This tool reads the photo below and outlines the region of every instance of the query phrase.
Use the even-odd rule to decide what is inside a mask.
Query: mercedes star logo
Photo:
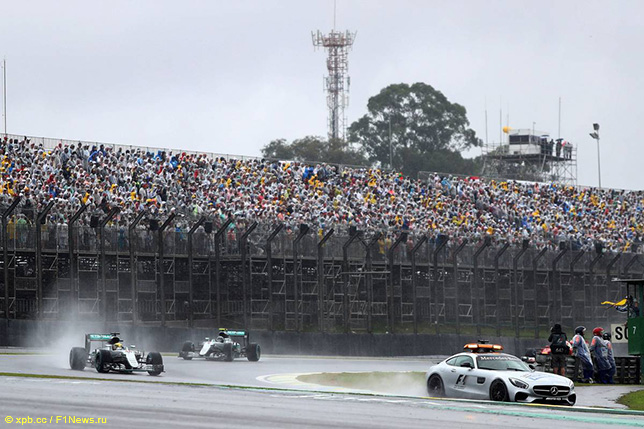
[[[556,396],[559,392],[559,391],[558,387],[554,386],[550,388],[550,391],[551,395]]]

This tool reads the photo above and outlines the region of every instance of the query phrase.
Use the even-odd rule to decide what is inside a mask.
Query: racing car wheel
[[[112,361],[112,356],[110,351],[101,349],[97,351],[95,358],[95,367],[98,373],[105,373],[109,372],[109,365]]]

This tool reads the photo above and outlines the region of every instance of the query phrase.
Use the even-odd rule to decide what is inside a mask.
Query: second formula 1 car
[[[250,342],[250,334],[246,331],[234,331],[221,328],[215,338],[207,338],[196,346],[193,342],[186,341],[183,345],[178,357],[188,360],[195,358],[203,358],[209,360],[218,360],[231,361],[236,358],[245,357],[250,361],[258,361],[261,356],[261,349],[258,344]]]

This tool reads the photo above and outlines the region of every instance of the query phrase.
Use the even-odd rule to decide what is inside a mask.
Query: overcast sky
[[[258,1],[142,1],[17,1],[1,0],[0,53],[7,61],[8,133],[256,156],[267,142],[277,138],[295,139],[308,135],[326,136],[326,105],[322,78],[326,74],[325,53],[312,47],[311,30],[331,31],[333,24],[333,0]],[[486,137],[485,109],[487,105],[489,142],[499,140],[499,109],[503,109],[503,122],[515,128],[537,128],[557,137],[559,96],[562,100],[561,136],[578,146],[578,184],[597,186],[597,145],[589,136],[594,121],[600,123],[602,186],[644,190],[643,153],[639,135],[644,95],[643,58],[644,27],[641,23],[644,1],[505,1],[337,0],[336,29],[358,32],[349,60],[351,86],[348,124],[365,114],[367,100],[389,84],[425,82],[466,107],[471,125],[484,141]]]

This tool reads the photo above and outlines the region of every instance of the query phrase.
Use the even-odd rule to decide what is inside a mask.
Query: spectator
[[[608,359],[610,363],[611,367],[607,377],[607,382],[610,384],[614,384],[614,377],[616,373],[616,363],[614,357],[613,351],[613,347],[611,341],[611,333],[604,333],[603,338],[606,344],[608,351]]]
[[[569,355],[570,351],[567,341],[568,341],[566,334],[563,332],[560,324],[555,324],[551,329],[551,333],[548,339],[551,351],[551,365],[554,373],[564,376],[566,375],[566,357]]]
[[[157,218],[167,217],[174,207],[179,217],[206,217],[218,220],[235,217],[237,234],[251,221],[267,223],[282,222],[292,227],[305,222],[315,231],[352,225],[367,231],[382,231],[389,243],[400,230],[408,231],[411,239],[417,233],[429,235],[432,242],[440,241],[439,236],[449,237],[448,246],[466,239],[474,243],[487,237],[517,245],[527,239],[538,248],[557,248],[560,241],[571,241],[576,250],[591,251],[597,240],[608,251],[629,251],[639,247],[644,230],[641,213],[644,209],[644,192],[578,188],[551,183],[525,183],[433,174],[426,182],[373,168],[343,168],[321,164],[253,159],[244,161],[183,152],[151,151],[134,147],[57,143],[52,149],[29,139],[10,138],[0,141],[0,172],[3,176],[0,189],[0,203],[7,205],[17,196],[23,196],[17,213],[40,212],[51,199],[57,201],[50,214],[61,216],[63,224],[85,203],[88,208],[77,224],[87,224],[92,215],[102,218],[112,207],[120,207],[120,214],[107,226],[128,225],[141,209]],[[13,222],[12,230],[25,227],[18,216]]]
[[[598,373],[598,382],[603,383],[608,383],[608,377],[611,367],[608,355],[608,348],[603,339],[604,330],[600,327],[593,328],[593,338],[589,348],[594,358]]]
[[[594,368],[588,346],[585,341],[584,336],[586,329],[584,326],[578,326],[575,330],[575,334],[572,341],[573,350],[573,354],[578,358],[582,365],[583,375],[581,382],[588,383],[593,383]]]

